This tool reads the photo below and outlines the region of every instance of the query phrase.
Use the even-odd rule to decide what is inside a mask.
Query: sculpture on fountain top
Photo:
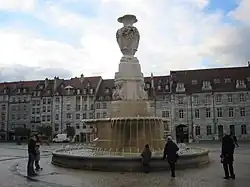
[[[118,22],[123,23],[124,26],[121,28],[117,30],[116,37],[117,41],[121,51],[124,56],[134,56],[138,48],[140,37],[140,36],[139,32],[137,28],[132,25],[137,22],[136,16],[132,15],[125,15],[119,18],[118,17]]]

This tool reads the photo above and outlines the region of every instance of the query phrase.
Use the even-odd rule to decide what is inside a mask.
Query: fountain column
[[[132,25],[138,21],[134,15],[125,15],[125,16],[118,18],[118,22],[123,23],[123,27],[119,29],[116,34],[116,38],[121,51],[123,55],[120,61],[119,68],[118,72],[115,73],[115,77],[114,82],[116,89],[113,94],[113,100],[110,107],[111,111],[111,117],[126,117],[147,116],[151,116],[150,107],[147,94],[144,90],[144,77],[141,71],[141,67],[138,59],[134,56],[138,48],[140,36],[139,32],[137,28]]]

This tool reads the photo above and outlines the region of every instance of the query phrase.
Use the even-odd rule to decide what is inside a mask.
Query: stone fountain
[[[135,15],[125,15],[122,17],[118,18],[118,22],[122,23],[123,27],[119,29],[116,34],[116,38],[121,51],[123,55],[120,60],[118,72],[116,72],[114,81],[115,89],[110,107],[110,118],[86,120],[85,122],[95,126],[98,130],[97,134],[98,139],[93,146],[87,148],[79,146],[58,150],[53,153],[52,162],[53,164],[65,167],[107,171],[107,170],[116,171],[137,171],[141,170],[140,154],[146,144],[149,144],[153,154],[152,162],[151,164],[153,169],[158,170],[169,168],[166,161],[161,160],[162,150],[164,147],[164,127],[163,118],[154,117],[151,111],[147,94],[144,90],[144,78],[139,61],[135,55],[139,45],[140,35],[138,29],[132,25],[138,21]],[[208,151],[203,149],[186,149],[180,157],[179,166],[199,165],[208,162]]]

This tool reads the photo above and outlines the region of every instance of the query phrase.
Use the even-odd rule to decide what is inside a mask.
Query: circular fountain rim
[[[136,117],[122,117],[106,118],[90,119],[84,119],[81,121],[87,122],[91,122],[104,121],[119,120],[143,120],[141,119],[146,120],[144,119],[153,120],[162,120],[166,121],[167,120],[166,118],[149,116],[146,117],[140,116]]]
[[[65,156],[69,158],[76,158],[99,159],[122,159],[126,160],[135,159],[140,159],[142,158],[138,155],[131,155],[127,156],[121,155],[104,155],[100,156],[96,155],[84,156],[80,155],[68,154],[64,154],[61,152],[68,150],[65,148],[60,148],[62,149],[58,149],[52,152],[52,157],[53,155],[60,156]],[[183,158],[193,157],[197,157],[202,155],[207,154],[210,152],[208,149],[204,148],[196,147],[198,148],[191,148],[193,149],[197,149],[201,151],[197,152],[193,152],[185,154],[180,154],[179,156]],[[158,155],[153,155],[152,158],[153,160],[156,159],[162,158],[162,156]],[[77,150],[77,148],[73,149],[69,149],[69,151],[72,150]],[[140,154],[139,152],[138,154]]]

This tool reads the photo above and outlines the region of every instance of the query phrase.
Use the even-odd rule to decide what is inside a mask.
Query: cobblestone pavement
[[[169,186],[170,187],[232,187],[236,186],[245,187],[249,187],[250,181],[250,144],[245,144],[236,149],[235,154],[235,164],[236,180],[225,181],[223,178],[223,171],[221,166],[219,157],[220,153],[220,144],[214,144],[210,145],[206,144],[191,145],[197,147],[208,147],[211,151],[210,156],[211,160],[211,164],[204,168],[190,169],[177,171],[177,179],[171,179],[168,171],[164,172],[159,172],[147,174],[139,173],[113,173],[95,172],[75,170],[60,168],[50,164],[51,156],[44,155],[41,159],[41,164],[44,170],[40,172],[39,176],[35,177],[33,181],[29,180],[25,177],[26,173],[26,165],[27,159],[22,158],[26,155],[26,150],[2,148],[0,143],[0,154],[7,152],[6,155],[17,155],[23,157],[10,160],[0,161],[0,175],[1,187],[12,187],[16,186],[20,187],[24,186],[45,187],[81,187],[83,186],[90,187],[157,187]],[[55,149],[55,145],[51,150]]]

